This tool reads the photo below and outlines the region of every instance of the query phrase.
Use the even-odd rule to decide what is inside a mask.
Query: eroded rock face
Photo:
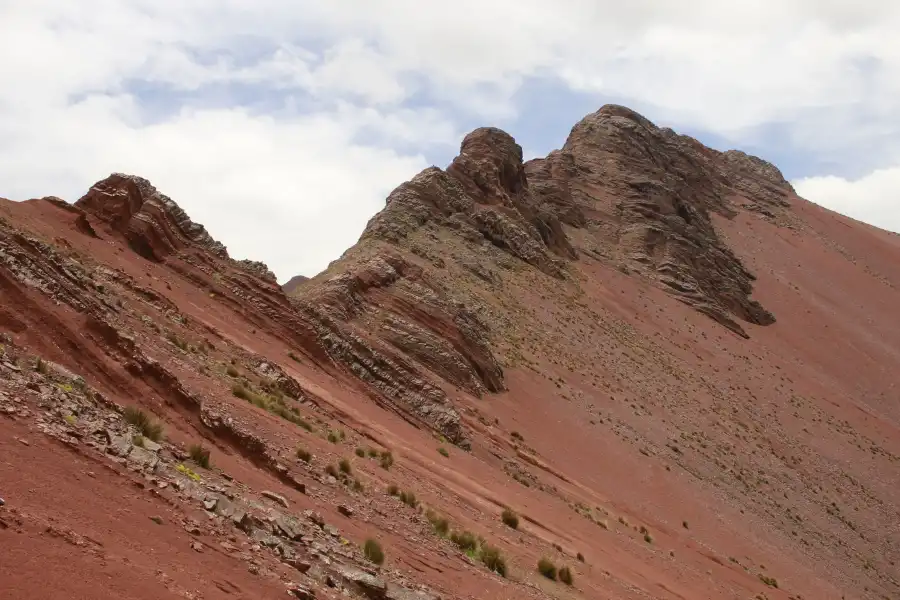
[[[553,277],[565,277],[565,263],[556,254],[574,259],[575,254],[555,214],[540,207],[531,194],[525,174],[521,148],[510,135],[496,128],[480,128],[467,135],[462,143],[460,154],[446,170],[430,167],[397,188],[389,195],[385,209],[371,220],[363,235],[363,239],[376,238],[398,243],[427,225],[452,229],[475,244],[484,240]]]
[[[774,316],[750,298],[754,277],[719,237],[711,221],[712,212],[730,219],[740,207],[771,215],[787,205],[787,198],[793,191],[775,166],[737,151],[722,153],[708,148],[693,139],[659,127],[626,107],[609,105],[584,118],[573,128],[563,148],[544,159],[532,160],[524,167],[532,189],[546,207],[568,225],[590,229],[595,247],[588,249],[624,268],[656,281],[673,295],[741,335],[747,335],[738,320],[765,326],[774,322]]]
[[[202,225],[193,222],[188,216],[173,200],[159,192],[149,181],[140,177],[116,173],[93,185],[84,197],[76,201],[76,206],[110,223],[113,228],[123,234],[133,249],[147,258],[158,261],[179,250],[191,246],[197,246],[219,257],[227,258],[226,248],[210,236]]]
[[[476,396],[505,389],[502,370],[489,345],[487,327],[442,287],[426,276],[422,268],[394,253],[383,253],[346,266],[341,273],[305,289],[296,302],[308,321],[316,324],[318,334],[332,358],[374,388],[385,402],[434,428],[459,445],[466,445],[460,418],[445,392],[427,371]]]

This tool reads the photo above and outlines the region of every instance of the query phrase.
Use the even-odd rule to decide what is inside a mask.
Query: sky
[[[889,0],[695,0],[675,3],[664,0],[459,0],[437,3],[403,0],[0,0],[0,196],[19,200],[52,194],[74,202],[95,182],[116,171],[144,176],[225,244],[233,257],[265,261],[282,282],[297,274],[314,275],[352,245],[392,189],[429,165],[447,166],[465,133],[479,126],[499,126],[512,134],[531,158],[559,147],[577,120],[610,101],[632,107],[659,124],[693,136],[717,149],[739,148],[775,162],[804,198],[885,229],[900,231],[900,3]]]

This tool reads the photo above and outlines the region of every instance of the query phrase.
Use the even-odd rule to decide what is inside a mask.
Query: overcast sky
[[[17,200],[54,194],[74,202],[94,182],[116,171],[145,176],[227,246],[232,257],[264,260],[283,281],[296,274],[313,275],[351,246],[390,190],[430,164],[445,166],[456,153],[462,135],[478,125],[498,125],[514,135],[531,158],[560,146],[574,123],[606,102],[618,102],[719,149],[738,147],[775,162],[806,198],[894,232],[900,229],[900,2],[871,0],[629,0],[457,0],[450,2],[399,0],[0,0],[0,195]]]

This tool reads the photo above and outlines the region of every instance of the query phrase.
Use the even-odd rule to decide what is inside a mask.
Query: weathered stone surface
[[[283,496],[274,492],[266,490],[261,491],[261,495],[277,503],[286,508],[290,507],[287,499]]]
[[[181,208],[170,198],[162,194],[148,181],[140,177],[116,173],[93,185],[86,195],[74,203],[78,207],[110,223],[113,228],[124,235],[134,250],[149,259],[160,260],[181,249],[194,245],[221,257],[228,257],[225,247],[210,236],[202,225],[193,222]]]
[[[729,219],[735,215],[737,199],[767,213],[787,205],[786,198],[793,190],[774,166],[740,152],[719,153],[686,136],[659,127],[626,107],[607,105],[576,124],[561,150],[526,164],[525,170],[540,201],[567,223],[591,231],[591,239],[611,261],[652,280],[684,302],[740,334],[747,335],[738,320],[760,325],[774,323],[774,317],[750,297],[754,277],[718,236],[712,222],[712,212]],[[588,212],[593,216],[589,221],[582,217]]]
[[[354,587],[361,593],[372,600],[384,600],[387,595],[387,586],[383,580],[357,568],[345,565],[335,565],[335,571],[348,585]]]
[[[289,593],[296,598],[300,600],[312,600],[315,598],[315,594],[312,589],[307,587],[300,584],[294,583],[289,587]]]
[[[435,600],[436,596],[419,590],[415,590],[389,583],[387,586],[386,599],[389,600]]]
[[[110,442],[107,451],[116,456],[125,457],[132,451],[133,445],[130,438],[127,436],[110,435]]]
[[[280,515],[275,519],[274,524],[279,532],[290,540],[299,540],[303,534],[303,529],[299,521],[295,518],[288,515]]]
[[[138,446],[134,446],[128,454],[127,459],[130,464],[140,469],[151,471],[157,466],[159,459],[156,454]]]

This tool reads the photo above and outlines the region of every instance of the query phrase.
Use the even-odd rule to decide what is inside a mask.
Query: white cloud
[[[858,179],[850,180],[835,176],[822,176],[799,179],[791,183],[801,196],[837,212],[856,219],[891,231],[900,232],[900,165],[890,168],[880,169]]]
[[[350,244],[390,189],[423,166],[436,145],[446,150],[458,143],[463,121],[491,124],[517,115],[517,95],[528,78],[655,108],[653,117],[669,125],[713,132],[735,143],[764,142],[759,127],[777,125],[782,142],[824,164],[852,164],[855,171],[900,162],[900,39],[900,5],[890,0],[753,0],[685,2],[589,0],[458,0],[450,4],[407,0],[195,0],[186,3],[173,0],[0,0],[0,194],[16,197],[55,194],[72,197],[112,170],[139,173],[173,197],[238,255],[263,259],[283,278],[320,269]],[[877,173],[854,182],[814,178],[799,188],[821,196],[847,193],[876,197],[890,181]],[[889,219],[883,210],[869,210],[870,218]]]

